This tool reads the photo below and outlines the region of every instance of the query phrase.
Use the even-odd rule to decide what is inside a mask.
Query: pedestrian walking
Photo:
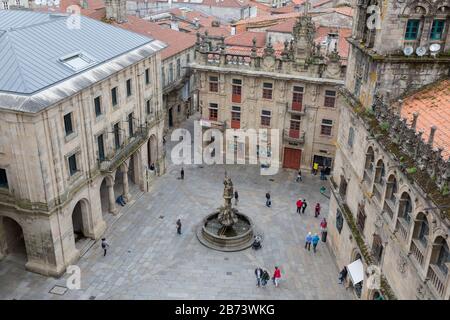
[[[308,234],[305,239],[305,250],[306,248],[309,252],[310,250],[311,243],[312,239],[312,235],[311,232],[308,232]]]
[[[301,170],[299,170],[297,175],[296,182],[302,181],[302,175]]]
[[[177,233],[181,235],[181,228],[182,224],[181,223],[181,219],[178,219],[176,223],[177,231]]]
[[[306,199],[303,199],[302,204],[302,214],[304,214],[306,209],[307,205]]]
[[[181,171],[181,179],[184,180],[184,169],[182,166]]]
[[[315,162],[313,164],[313,169],[312,173],[315,175],[316,175],[319,167],[319,164]]]
[[[297,213],[300,214],[301,212],[301,210],[303,203],[301,199],[298,199],[296,203],[297,209]]]
[[[339,274],[339,284],[342,284],[345,280],[347,276],[347,274],[348,272],[346,267],[344,265],[344,267]]]
[[[325,218],[323,218],[320,224],[321,234],[322,242],[326,242],[327,234],[327,222]]]
[[[263,270],[262,277],[262,282],[261,280],[262,287],[265,287],[269,280],[270,280],[270,276],[267,270]]]
[[[257,287],[260,287],[261,285],[261,284],[263,273],[262,269],[258,267],[258,268],[255,269],[255,274],[257,282]]]
[[[311,241],[313,245],[313,250],[315,254],[316,252],[316,248],[318,243],[320,239],[317,233],[315,233],[314,236],[313,236]]]
[[[235,205],[237,205],[239,196],[238,193],[237,189],[236,191],[235,189],[234,195],[235,201]]]
[[[266,205],[267,207],[271,207],[271,197],[269,192],[267,192],[266,195]]]
[[[276,265],[275,268],[273,276],[273,281],[275,286],[278,287],[280,279],[281,279],[281,272],[280,270]]]
[[[104,256],[106,256],[107,250],[109,248],[109,244],[106,242],[106,238],[102,238],[101,246],[104,251]]]
[[[320,212],[321,208],[319,203],[317,203],[315,209],[315,217],[317,218],[320,214]]]

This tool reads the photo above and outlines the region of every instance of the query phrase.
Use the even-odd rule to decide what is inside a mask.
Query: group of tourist
[[[314,254],[317,250],[317,246],[319,242],[320,238],[317,232],[313,234],[311,233],[313,232],[308,232],[308,233],[305,239],[305,247],[309,252],[311,249],[311,245],[312,243]],[[326,242],[327,232],[327,222],[325,218],[323,218],[320,224],[320,226],[322,242]]]
[[[307,208],[307,203],[306,199],[303,199],[303,200],[299,198],[296,203],[297,210],[296,212],[300,214],[305,214],[306,206]],[[320,214],[320,212],[321,208],[320,203],[317,203],[315,207],[315,217],[317,218]]]
[[[265,287],[270,279],[270,277],[268,271],[259,267],[255,269],[255,274],[257,282],[257,287]],[[275,268],[272,278],[273,284],[277,287],[278,287],[280,279],[281,279],[281,271],[276,265]]]

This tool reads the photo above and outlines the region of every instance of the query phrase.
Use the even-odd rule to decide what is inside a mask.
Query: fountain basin
[[[209,248],[220,251],[229,252],[245,250],[251,246],[254,240],[253,223],[249,217],[235,210],[235,214],[239,220],[231,227],[224,229],[218,220],[219,211],[211,214],[204,218],[197,229],[197,237],[202,244]]]

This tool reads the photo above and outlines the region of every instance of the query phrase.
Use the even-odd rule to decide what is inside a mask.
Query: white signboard
[[[364,270],[362,262],[360,259],[358,259],[347,266],[348,273],[350,274],[350,277],[353,284],[354,285],[364,280]]]

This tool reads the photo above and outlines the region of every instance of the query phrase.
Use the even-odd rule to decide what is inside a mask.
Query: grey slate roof
[[[56,101],[57,96],[62,98],[86,87],[134,63],[152,55],[166,46],[162,42],[82,16],[80,16],[81,29],[72,29],[67,26],[68,15],[42,13],[27,11],[0,10],[0,107],[14,110],[36,112]],[[77,52],[83,52],[95,61],[88,69],[76,71],[63,64],[59,58]],[[70,79],[72,86],[62,85]],[[48,92],[43,92],[51,89],[52,93]]]

